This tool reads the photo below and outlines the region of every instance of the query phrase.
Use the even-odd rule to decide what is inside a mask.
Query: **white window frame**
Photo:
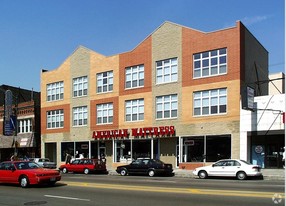
[[[107,71],[105,72],[97,73],[96,77],[97,79],[97,87],[96,89],[97,93],[103,93],[112,92],[113,90],[113,71]]]
[[[176,94],[170,94],[172,95],[157,96],[156,99],[156,118],[157,120],[164,119],[170,119],[177,118],[178,116],[178,95]]]
[[[138,99],[128,100],[125,101],[125,121],[127,122],[131,122],[144,121],[144,99],[142,98]]]
[[[125,89],[130,89],[144,87],[144,64],[140,65],[128,67],[125,70]]]
[[[199,53],[193,55],[193,77],[194,79],[198,78],[202,78],[214,76],[227,74],[227,48],[220,48],[222,49],[218,49]]]
[[[217,115],[226,114],[227,112],[227,88],[219,88],[221,89],[216,89],[200,91],[194,92],[193,97],[193,106],[194,104],[193,112],[193,116],[204,116]]]
[[[32,119],[30,118],[26,119],[18,119],[18,133],[31,133],[32,131]]]
[[[114,117],[113,112],[113,103],[102,103],[104,104],[99,104],[96,106],[97,114],[97,120],[96,118],[97,125],[108,124],[112,124],[113,122]]]
[[[63,100],[64,96],[64,82],[62,81],[58,81],[60,82],[56,82],[48,84],[47,84],[46,88],[47,96],[46,98],[47,102],[55,101],[59,100]]]
[[[81,77],[73,78],[73,97],[78,97],[87,96],[88,88],[88,78],[87,76],[83,76]]]
[[[156,84],[163,84],[167,83],[176,82],[178,81],[178,58],[176,57],[174,58],[166,59],[164,60],[156,61]]]
[[[88,117],[87,106],[84,106],[80,107],[74,107],[73,110],[73,126],[86,126],[88,121]]]
[[[64,126],[64,110],[62,109],[58,109],[60,110],[55,110],[47,111],[47,129],[52,129],[63,128]]]

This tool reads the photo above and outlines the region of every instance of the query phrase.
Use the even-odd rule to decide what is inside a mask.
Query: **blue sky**
[[[134,48],[164,22],[169,21],[205,32],[213,31],[234,26],[236,21],[240,20],[267,50],[269,54],[269,73],[284,72],[285,64],[285,9],[284,0],[206,0],[202,1],[194,0],[45,0],[0,0],[0,68],[1,72],[0,79],[0,85],[5,84],[26,89],[33,89],[40,92],[40,74],[42,69],[53,70],[59,66],[81,45],[107,56],[128,51]]]

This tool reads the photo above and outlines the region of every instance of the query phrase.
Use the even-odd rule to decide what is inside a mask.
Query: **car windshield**
[[[16,162],[15,165],[18,170],[33,169],[40,168],[39,165],[33,162]]]

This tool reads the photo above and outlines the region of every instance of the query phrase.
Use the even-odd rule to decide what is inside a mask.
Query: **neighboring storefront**
[[[10,160],[11,156],[15,156],[22,159],[27,157],[29,158],[40,157],[41,153],[40,148],[41,148],[40,143],[40,93],[35,91],[18,88],[12,86],[6,85],[0,85],[0,105],[5,105],[0,107],[0,161]]]
[[[241,140],[240,144],[241,152],[241,158],[246,159],[251,162],[259,165],[263,168],[283,168],[283,163],[282,159],[285,145],[285,119],[283,118],[285,113],[285,94],[275,94],[277,95],[262,96],[254,98],[255,106],[254,111],[241,110]]]

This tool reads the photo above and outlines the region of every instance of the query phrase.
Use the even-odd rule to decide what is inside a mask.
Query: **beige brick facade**
[[[255,81],[248,73],[253,70],[251,65],[256,65],[267,73],[268,53],[239,21],[235,27],[207,33],[202,32],[168,22],[166,22],[157,29],[135,48],[131,51],[108,57],[104,56],[81,46],[55,70],[42,72],[41,76],[42,120],[42,151],[45,151],[45,143],[55,143],[57,161],[59,165],[62,161],[61,142],[78,142],[82,141],[94,142],[92,136],[94,131],[105,131],[136,128],[167,126],[174,126],[176,131],[175,137],[162,138],[159,145],[160,159],[171,163],[175,166],[178,155],[177,147],[180,138],[196,136],[219,135],[229,135],[231,139],[231,157],[239,159],[239,135],[240,103],[242,86]],[[212,50],[227,47],[227,74],[193,79],[193,54]],[[193,92],[215,89],[227,88],[227,113],[205,116],[194,116]],[[160,120],[156,119],[156,96],[177,94],[178,100],[178,114],[176,118]],[[156,79],[156,62],[172,58],[177,58],[178,78],[176,82],[157,84]],[[144,65],[144,87],[129,89],[125,89],[125,68],[136,65]],[[125,108],[126,100],[144,99],[144,121],[127,122],[125,118],[126,113]],[[113,103],[113,123],[104,125],[96,123],[97,116],[96,105],[104,103]],[[46,129],[47,116],[45,112],[59,108],[64,109],[64,128]],[[113,71],[113,92],[97,93],[97,73]],[[46,86],[51,83],[64,81],[64,100],[47,102]],[[88,106],[88,122],[86,126],[80,127],[73,127],[73,107]],[[88,76],[88,96],[73,98],[73,78],[83,77]],[[112,139],[105,140],[106,155],[109,167],[115,167],[114,160],[114,151]],[[263,89],[262,93],[268,92]]]

